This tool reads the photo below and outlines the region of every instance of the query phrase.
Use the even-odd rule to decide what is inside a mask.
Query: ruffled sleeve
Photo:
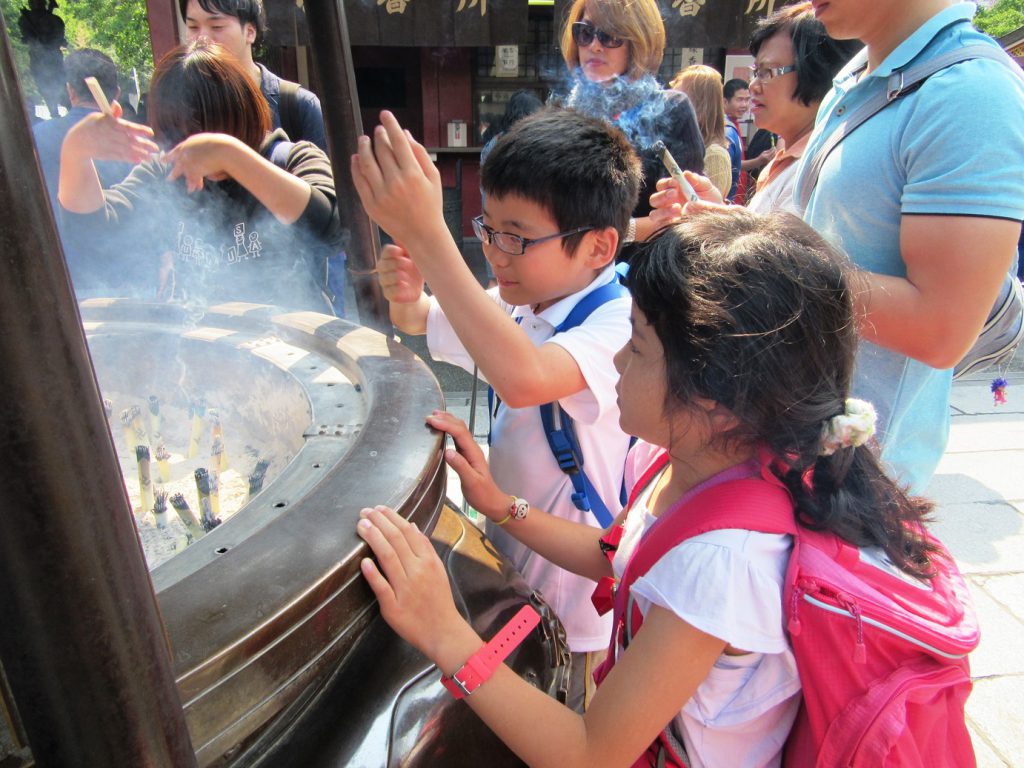
[[[669,552],[632,586],[632,590],[644,614],[652,603],[671,611],[696,628],[724,640],[734,648],[768,654],[782,653],[788,649],[782,618],[782,597],[785,572],[792,545],[790,536],[729,529],[703,534],[684,542]]]

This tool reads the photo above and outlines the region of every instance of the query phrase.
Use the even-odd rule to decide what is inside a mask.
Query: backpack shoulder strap
[[[556,401],[539,406],[542,425],[551,451],[559,466],[570,478],[573,488],[572,501],[578,510],[592,512],[602,527],[608,527],[615,519],[584,471],[584,460],[571,418]],[[609,301],[629,295],[628,290],[617,279],[596,289],[581,299],[564,320],[555,330],[556,334],[581,325],[596,309]]]
[[[630,594],[631,586],[673,547],[695,536],[712,531],[733,528],[768,533],[798,535],[798,529],[789,492],[781,483],[772,483],[760,477],[751,477],[719,483],[699,493],[691,499],[681,501],[662,514],[641,539],[628,562],[615,592],[613,622],[614,631],[609,648],[609,657],[614,658],[617,641],[627,648],[642,620]]]
[[[911,65],[903,70],[897,70],[890,75],[887,88],[863,104],[847,118],[844,124],[831,134],[810,159],[799,180],[798,198],[802,209],[806,209],[825,160],[838,144],[872,116],[898,99],[918,89],[932,75],[953,65],[980,58],[990,59],[1006,64],[1020,77],[1024,75],[1003,50],[989,44],[975,43],[948,52],[930,60]]]
[[[298,92],[301,85],[281,78],[278,107],[281,126],[292,141],[303,139],[301,121],[298,109]]]

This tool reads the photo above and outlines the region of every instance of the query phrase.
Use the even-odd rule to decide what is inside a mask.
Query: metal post
[[[357,138],[363,131],[343,0],[306,0],[304,6],[310,37],[310,48],[323,95],[322,103],[339,207],[343,222],[350,232],[351,244],[348,254],[349,275],[353,281],[361,322],[388,335],[393,333],[387,306],[374,271],[380,247],[378,231],[367,216],[360,203],[351,176],[349,159],[356,151]]]
[[[122,481],[42,177],[35,163],[25,163],[33,145],[5,25],[0,19],[0,210],[5,218],[0,234],[0,485],[0,657],[37,766],[192,766],[197,765],[172,672],[168,646]]]

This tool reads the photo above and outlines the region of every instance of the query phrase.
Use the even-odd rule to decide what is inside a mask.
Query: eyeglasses
[[[483,215],[472,218],[474,234],[482,243],[495,246],[504,253],[515,256],[522,255],[528,247],[548,241],[567,237],[591,230],[592,226],[581,227],[571,231],[559,233],[535,239],[524,238],[518,235],[502,232],[498,232],[483,223]]]
[[[593,44],[595,37],[603,48],[617,48],[622,46],[625,41],[621,38],[615,37],[596,27],[591,22],[576,22],[572,24],[572,36],[577,45],[582,48],[586,48]]]
[[[758,80],[764,83],[770,82],[774,77],[781,76],[796,71],[796,65],[789,65],[787,66],[774,67],[758,66],[749,68],[751,77],[751,81]]]

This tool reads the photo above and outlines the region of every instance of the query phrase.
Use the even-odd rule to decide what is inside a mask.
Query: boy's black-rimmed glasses
[[[548,241],[567,237],[595,229],[591,226],[582,227],[569,231],[534,239],[525,238],[515,234],[496,231],[483,223],[483,215],[472,218],[472,222],[474,233],[483,244],[492,244],[505,253],[514,256],[522,255],[528,247]]]
[[[599,41],[600,45],[605,48],[616,48],[622,46],[625,41],[621,38],[615,37],[600,29],[589,22],[581,21],[572,24],[572,36],[577,45],[582,48],[587,48],[592,44],[595,38]]]

